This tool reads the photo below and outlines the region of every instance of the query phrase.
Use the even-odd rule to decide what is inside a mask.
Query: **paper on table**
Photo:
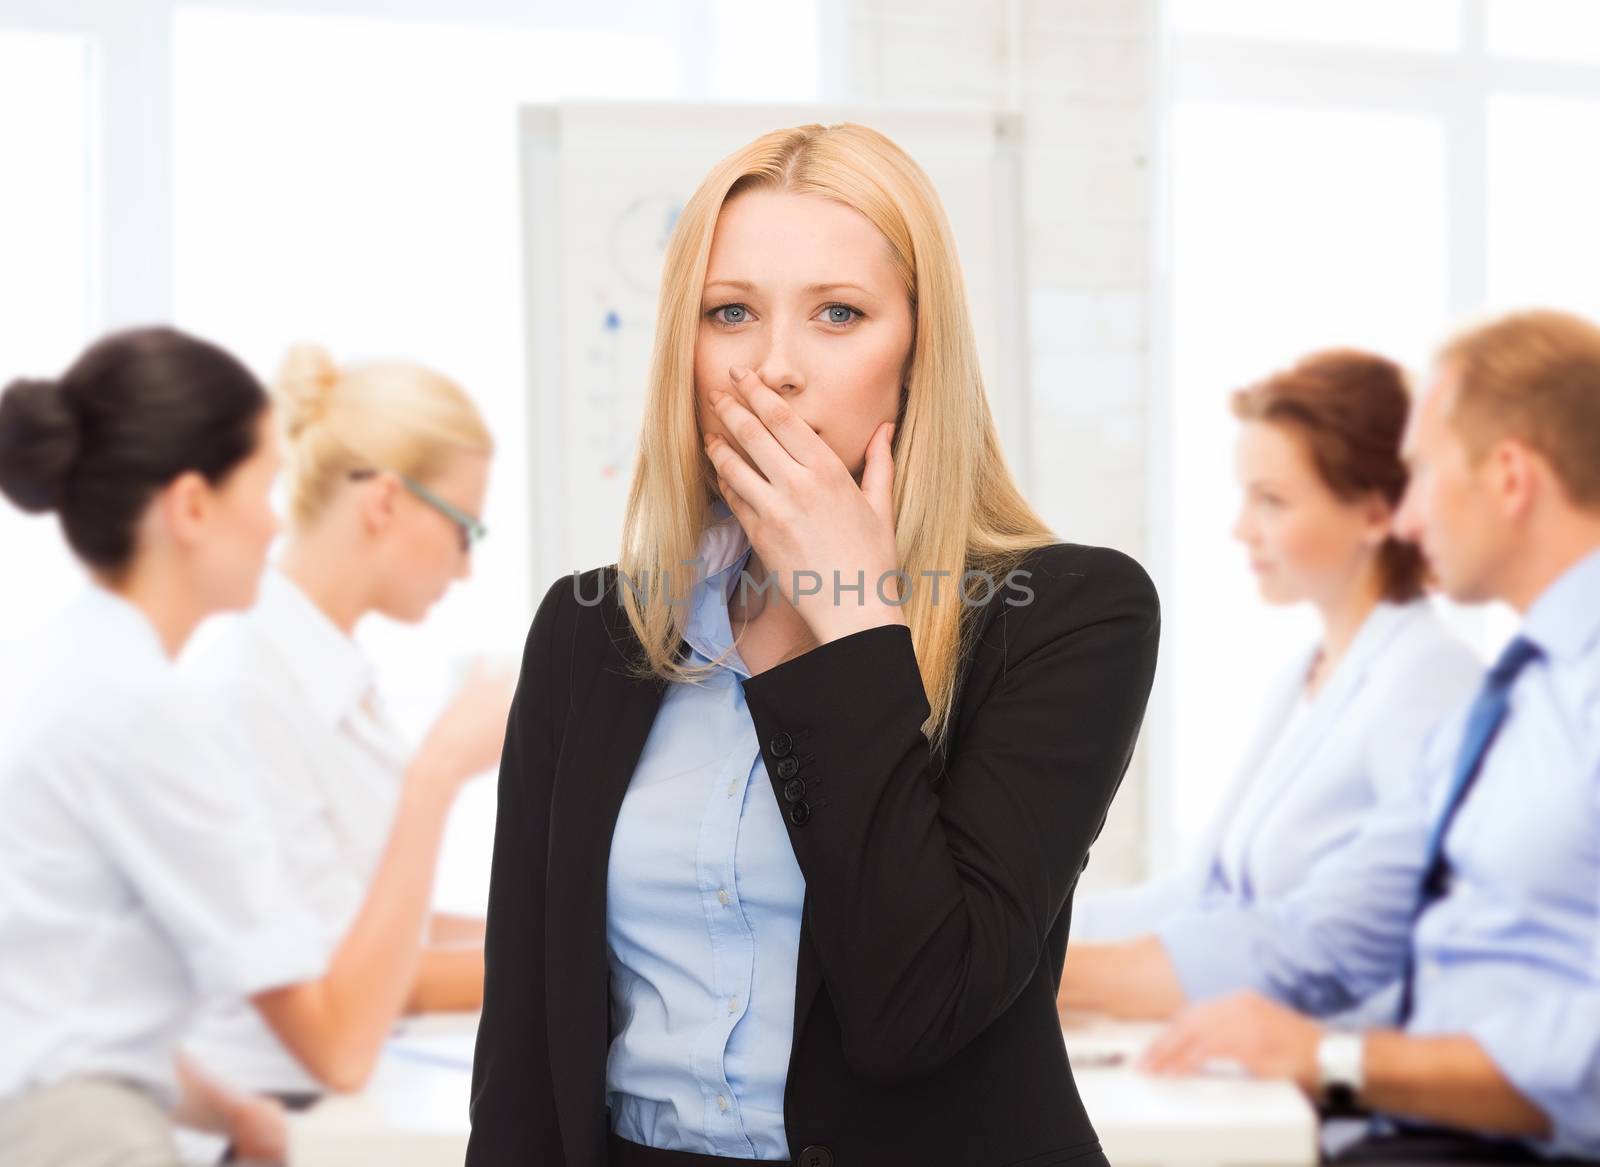
[[[408,1032],[390,1038],[386,1046],[387,1051],[407,1058],[455,1068],[471,1072],[475,1040],[474,1032]]]
[[[1129,1065],[1135,1062],[1162,1026],[1155,1024],[1119,1022],[1097,1015],[1068,1012],[1062,1016],[1063,1037],[1070,1063],[1080,1069]]]

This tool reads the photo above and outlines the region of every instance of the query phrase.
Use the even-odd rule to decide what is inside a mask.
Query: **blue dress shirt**
[[[1529,1144],[1552,1155],[1600,1156],[1600,557],[1598,550],[1571,568],[1541,595],[1526,615],[1520,634],[1541,650],[1509,687],[1510,712],[1442,843],[1453,876],[1446,894],[1428,903],[1415,921],[1415,1002],[1405,1030],[1414,1035],[1465,1035],[1474,1038],[1512,1085],[1548,1116],[1553,1136]],[[1250,986],[1313,1015],[1338,1011],[1395,980],[1405,968],[1431,831],[1439,817],[1466,729],[1467,708],[1446,719],[1424,744],[1414,780],[1380,803],[1364,830],[1293,895],[1249,908],[1227,908],[1188,917],[1158,929],[1187,995],[1195,1000]]]
[[[741,681],[751,675],[735,651],[704,684],[673,684],[666,692],[615,824],[608,871],[607,931],[613,1037],[607,1060],[606,1087],[612,1129],[625,1139],[653,1147],[757,1159],[789,1159],[784,1122],[784,1092],[793,1034],[798,946],[805,885],[765,768]],[[695,664],[707,664],[733,644],[726,602],[750,554],[750,544],[732,514],[719,501],[716,521],[702,536],[703,575],[690,596],[691,611],[685,636]]]

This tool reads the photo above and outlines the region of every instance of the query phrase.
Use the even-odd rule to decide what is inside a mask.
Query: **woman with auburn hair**
[[[353,637],[358,623],[373,614],[419,624],[452,583],[468,577],[495,444],[475,404],[455,382],[430,368],[396,360],[339,365],[318,345],[298,345],[287,353],[273,387],[287,451],[289,533],[282,555],[263,575],[259,599],[249,611],[214,622],[185,656],[184,669],[217,707],[218,744],[252,781],[270,820],[299,901],[318,924],[322,946],[329,955],[348,942],[365,903],[372,900],[387,914],[364,942],[385,946],[410,976],[410,990],[393,1011],[472,1010],[482,1001],[482,921],[432,915],[425,935],[412,922],[428,908],[444,825],[461,783],[498,762],[512,678],[480,669],[470,676],[419,746],[414,749],[385,713],[372,665]],[[320,1086],[242,999],[214,999],[185,1044],[193,1059],[229,1082],[301,1106]],[[424,878],[382,881],[376,877],[387,846],[398,836],[413,839],[406,859]]]
[[[1262,600],[1272,605],[1310,604],[1322,625],[1319,640],[1296,651],[1273,685],[1257,732],[1195,855],[1181,868],[1153,882],[1085,897],[1078,911],[1059,999],[1062,1007],[1138,1013],[1148,979],[1165,976],[1165,962],[1141,960],[1138,947],[1080,942],[1129,941],[1222,903],[1245,904],[1282,897],[1296,890],[1319,864],[1349,844],[1382,798],[1405,784],[1428,731],[1472,693],[1483,666],[1474,653],[1442,624],[1426,597],[1426,564],[1419,549],[1395,536],[1395,515],[1409,478],[1399,450],[1411,402],[1402,369],[1383,356],[1341,348],[1312,354],[1231,396],[1231,406],[1241,425],[1235,457],[1242,497],[1233,535],[1246,547]],[[1395,997],[1380,993],[1357,1012],[1375,1018],[1392,1015]]]
[[[1058,542],[1009,476],[984,391],[954,245],[936,191],[916,163],[881,133],[846,123],[772,131],[716,164],[679,216],[666,257],[648,396],[618,562],[552,583],[530,629],[502,761],[486,952],[486,990],[473,1073],[469,1165],[913,1164],[1104,1163],[1073,1083],[1054,1006],[1074,886],[1130,758],[1153,676],[1159,624],[1156,591],[1134,560],[1110,550]]]

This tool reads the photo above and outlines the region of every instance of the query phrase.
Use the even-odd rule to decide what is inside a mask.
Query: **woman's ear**
[[[181,547],[191,547],[203,541],[206,520],[212,509],[212,488],[203,475],[190,469],[176,477],[161,490],[146,514],[147,534],[156,539],[163,539]]]
[[[392,474],[379,474],[362,484],[362,498],[359,510],[362,517],[363,525],[369,533],[378,534],[385,530],[393,520],[401,486]]]
[[[1364,531],[1363,540],[1367,545],[1376,548],[1381,547],[1394,533],[1395,507],[1376,491],[1368,492],[1363,504]]]

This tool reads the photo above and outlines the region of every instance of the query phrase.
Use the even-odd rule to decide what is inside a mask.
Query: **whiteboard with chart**
[[[524,106],[520,118],[524,271],[533,571],[538,596],[557,575],[615,562],[642,412],[654,327],[658,281],[668,239],[681,207],[714,163],[766,131],[791,125],[851,121],[867,124],[891,137],[919,162],[940,192],[960,253],[988,392],[1014,472],[1026,483],[1024,405],[1025,330],[1020,238],[1020,146],[1016,116],[980,108],[870,108],[861,106],[587,103]]]

